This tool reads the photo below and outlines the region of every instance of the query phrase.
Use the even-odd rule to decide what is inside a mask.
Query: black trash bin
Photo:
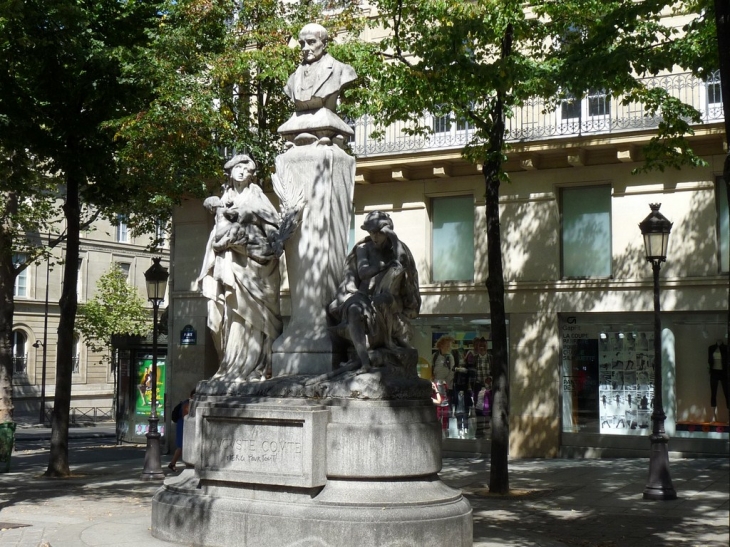
[[[14,436],[16,425],[14,422],[7,422],[3,423],[0,423],[0,473],[7,473],[10,469],[10,461],[14,443]]]

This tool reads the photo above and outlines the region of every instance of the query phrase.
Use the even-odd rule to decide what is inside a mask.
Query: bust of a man
[[[329,38],[327,30],[322,25],[310,23],[304,26],[300,32],[298,40],[302,50],[302,62],[295,72],[290,76],[285,87],[285,94],[295,102],[295,111],[299,112],[317,110],[323,107],[335,113],[338,95],[342,88],[356,79],[357,75],[351,66],[338,61],[326,52],[327,45]]]

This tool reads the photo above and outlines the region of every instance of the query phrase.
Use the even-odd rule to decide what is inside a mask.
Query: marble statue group
[[[285,162],[278,162],[273,183],[282,205],[278,212],[256,182],[256,162],[247,155],[236,155],[227,162],[224,168],[228,176],[222,195],[207,198],[203,204],[216,218],[209,238],[199,281],[201,292],[208,300],[208,323],[220,361],[216,377],[228,381],[259,381],[271,376],[272,344],[282,333],[279,299],[280,283],[279,258],[287,241],[299,227],[302,218],[338,217],[317,206],[317,199],[308,199],[301,187],[308,185],[296,173],[308,177],[301,160],[294,160],[298,169],[293,169]],[[418,275],[411,252],[395,233],[392,220],[387,213],[376,211],[368,214],[361,228],[368,233],[338,265],[340,277],[319,302],[309,302],[310,306],[326,308],[326,336],[349,341],[349,355],[341,351],[342,363],[355,364],[361,374],[386,363],[415,365],[409,357],[410,320],[418,315],[420,305]],[[307,24],[298,35],[303,60],[285,85],[285,93],[294,102],[294,115],[279,129],[291,147],[302,147],[305,155],[313,156],[306,146],[330,146],[353,130],[336,115],[337,99],[342,88],[357,78],[354,69],[327,54],[328,33],[321,25]],[[351,210],[338,211],[341,226],[329,225],[327,229],[345,231]],[[314,180],[313,189],[327,182],[338,182],[335,175],[334,181]],[[300,259],[293,248],[287,259],[291,262]],[[316,243],[317,233],[312,233],[308,244]],[[324,162],[337,163],[326,156]]]
[[[460,492],[441,483],[437,474],[441,468],[441,431],[430,396],[432,383],[417,376],[418,351],[410,344],[410,321],[418,315],[421,303],[416,265],[408,247],[398,236],[387,212],[368,211],[360,227],[368,234],[348,250],[349,229],[353,213],[355,158],[346,152],[346,139],[354,132],[335,112],[340,91],[357,77],[353,69],[327,54],[328,31],[311,23],[299,32],[302,61],[284,89],[294,104],[293,116],[277,129],[286,144],[276,159],[271,183],[278,198],[278,210],[257,184],[255,158],[238,153],[224,165],[228,178],[221,195],[207,198],[203,205],[215,217],[197,284],[207,303],[207,322],[218,356],[218,371],[199,384],[184,423],[183,472],[167,478],[152,500],[152,535],[170,542],[211,547],[275,545],[342,545],[357,537],[358,546],[375,547],[418,544],[427,547],[472,546],[472,508]],[[289,290],[288,321],[282,324],[280,257],[284,256]]]

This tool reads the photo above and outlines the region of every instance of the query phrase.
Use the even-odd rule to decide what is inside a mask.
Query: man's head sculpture
[[[380,211],[372,211],[367,216],[361,228],[369,233],[374,232],[378,232],[386,227],[393,231],[394,224],[391,218],[387,213]]]
[[[304,26],[300,31],[298,39],[302,52],[302,64],[310,64],[316,62],[325,54],[329,38],[328,31],[321,25],[315,23],[311,23]]]

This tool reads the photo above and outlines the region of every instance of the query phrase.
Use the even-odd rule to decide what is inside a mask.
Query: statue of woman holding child
[[[208,299],[208,323],[220,361],[220,368],[214,377],[229,381],[264,380],[270,368],[272,343],[280,335],[282,328],[279,302],[280,280],[278,254],[273,247],[277,239],[280,216],[260,187],[254,182],[256,166],[248,155],[236,155],[223,166],[229,177],[221,197],[213,196],[206,199],[204,205],[215,217],[215,225],[210,234],[198,283],[203,295]]]

